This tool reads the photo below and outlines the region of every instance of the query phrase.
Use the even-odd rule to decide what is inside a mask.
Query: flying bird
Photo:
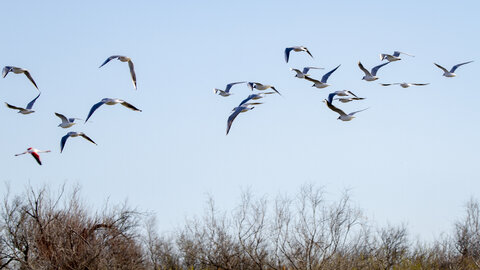
[[[63,150],[66,142],[69,137],[76,137],[80,136],[94,144],[97,145],[96,143],[85,134],[82,132],[69,132],[64,136],[62,138],[60,143],[61,151],[60,150],[61,154]]]
[[[281,95],[275,88],[274,86],[270,85],[266,85],[256,82],[248,82],[247,84],[252,91],[254,90],[252,89],[262,90],[266,90],[270,88],[280,95]]]
[[[55,112],[55,115],[61,119],[62,123],[59,124],[58,127],[67,128],[69,128],[76,124],[76,123],[73,122],[76,120],[81,120],[83,119],[75,118],[68,118],[63,115]]]
[[[354,115],[359,112],[361,112],[368,109],[368,108],[361,110],[349,113],[350,114],[347,114],[343,111],[340,109],[336,107],[326,99],[324,99],[323,102],[326,103],[327,107],[331,109],[332,111],[336,112],[341,115],[336,120],[349,121],[356,117]]]
[[[111,56],[105,60],[101,66],[98,68],[100,68],[109,62],[114,59],[117,59],[122,62],[128,62],[129,67],[132,81],[135,89],[137,89],[137,83],[136,76],[134,68],[134,65],[131,59],[131,58],[125,56],[115,55],[113,56]]]
[[[254,108],[252,107],[250,108],[249,106],[264,104],[261,102],[248,102],[243,104],[242,104],[232,109],[232,112],[239,108],[240,106],[245,108],[240,112],[242,113],[246,112]]]
[[[273,94],[276,92],[262,92],[264,93],[252,94],[250,95],[246,98],[236,107],[231,111],[233,111],[229,117],[227,121],[227,126],[226,135],[228,135],[230,129],[236,117],[241,113],[249,111],[256,107],[252,106],[254,105],[258,105],[263,103],[257,102],[248,102],[251,100],[257,100],[262,98],[269,94]]]
[[[323,75],[321,81],[309,77],[305,77],[305,79],[310,81],[314,83],[312,86],[313,87],[320,88],[324,88],[330,86],[330,85],[326,83],[331,74],[337,70],[341,65],[338,65],[337,67],[327,73]]]
[[[337,100],[343,103],[347,103],[355,100],[363,100],[366,98],[356,97],[349,97],[345,98],[336,98],[333,100]]]
[[[371,81],[377,80],[378,78],[376,75],[379,69],[384,66],[391,62],[389,62],[373,67],[370,73],[367,69],[363,68],[365,67],[361,64],[360,60],[358,63],[359,68],[365,73],[365,75],[362,79],[362,80]]]
[[[28,150],[22,153],[16,154],[14,155],[17,156],[25,154],[31,154],[35,159],[39,165],[42,165],[42,162],[41,162],[39,153],[45,153],[52,152],[49,150],[39,150],[31,147],[27,149]]]
[[[408,83],[404,82],[402,83],[381,83],[382,87],[383,86],[400,85],[403,88],[407,88],[411,86],[425,86],[430,84],[428,83]]]
[[[36,112],[32,109],[32,108],[35,102],[39,97],[41,93],[39,93],[36,98],[35,98],[27,104],[26,108],[23,108],[11,105],[5,102],[6,106],[11,109],[19,110],[18,113],[24,114],[24,115]]]
[[[230,90],[232,87],[233,86],[237,84],[245,83],[245,81],[241,81],[243,82],[236,82],[227,84],[225,90],[221,90],[221,89],[214,88],[214,93],[217,94],[217,93],[221,96],[226,97],[231,95]]]
[[[400,55],[400,54],[404,54],[409,56],[414,57],[414,55],[412,55],[398,51],[394,51],[393,55],[387,54],[380,54],[380,59],[383,61],[385,58],[388,62],[392,62],[396,61],[401,60]]]
[[[469,61],[467,62],[461,63],[453,66],[449,71],[443,67],[435,63],[434,64],[439,68],[443,70],[444,72],[443,76],[448,77],[454,77],[457,75],[454,73],[457,68],[463,65],[468,64],[474,61]]]
[[[306,47],[302,46],[296,46],[292,47],[287,47],[285,50],[285,60],[288,64],[290,53],[293,49],[294,52],[299,52],[304,51],[306,52],[313,58],[312,54],[309,51]]]
[[[354,93],[348,90],[339,90],[341,91],[336,91],[329,94],[328,97],[328,102],[331,103],[332,103],[334,97],[338,95],[339,96],[352,96],[358,98]]]
[[[308,74],[307,74],[310,69],[322,69],[324,68],[312,67],[304,67],[302,71],[301,71],[298,69],[291,68],[289,69],[296,72],[295,78],[296,77],[302,79],[310,75]]]
[[[239,105],[240,106],[246,103],[251,100],[257,100],[265,97],[266,95],[271,94],[275,94],[275,92],[265,92],[261,93],[253,94],[250,95],[242,101]]]
[[[28,70],[17,67],[11,66],[6,66],[3,68],[2,75],[4,79],[10,71],[16,74],[25,74],[25,75],[33,84],[38,91],[39,89],[37,85],[31,75]]]
[[[119,103],[124,106],[134,111],[140,111],[141,113],[141,110],[136,108],[136,107],[125,101],[120,99],[112,98],[104,98],[99,102],[93,105],[85,121],[85,124],[91,116],[98,108],[104,104],[110,105],[114,105]]]
[[[249,103],[246,103],[242,104],[238,105],[240,106],[235,107],[232,113],[229,117],[227,121],[227,125],[226,134],[227,136],[235,118],[241,113],[254,109],[255,107],[250,105]]]

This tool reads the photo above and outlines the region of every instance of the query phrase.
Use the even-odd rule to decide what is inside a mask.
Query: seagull
[[[430,84],[428,83],[408,83],[404,82],[402,83],[381,83],[382,86],[399,85],[403,88],[407,88],[411,86],[425,86]]]
[[[242,101],[239,105],[240,106],[246,103],[251,100],[257,100],[262,98],[269,94],[275,94],[275,92],[264,92],[262,93],[252,94],[250,95]]]
[[[237,107],[236,108],[233,112],[229,117],[227,121],[227,125],[226,134],[227,136],[235,118],[243,111],[246,110],[251,110],[255,107],[251,107],[249,108],[245,106],[241,106],[241,105]]]
[[[2,75],[4,79],[10,71],[16,74],[21,74],[21,73],[25,74],[27,78],[31,81],[37,90],[39,90],[38,87],[35,82],[28,70],[17,67],[11,66],[6,66],[3,68]]]
[[[247,108],[244,108],[241,112],[241,113],[246,112],[249,110],[250,110],[254,107],[251,108],[247,106],[259,105],[264,103],[260,102],[248,102],[243,104],[242,104],[236,107],[231,110],[234,111],[239,108],[239,106],[245,107]]]
[[[114,105],[119,103],[124,106],[132,110],[141,112],[141,110],[137,108],[125,101],[120,99],[112,98],[104,98],[99,102],[93,105],[85,121],[85,124],[91,116],[98,108],[104,104],[110,105]]]
[[[253,91],[254,88],[258,90],[265,90],[270,88],[280,95],[281,95],[275,88],[274,86],[270,85],[266,85],[256,82],[248,82],[247,84],[252,91]]]
[[[28,150],[22,153],[16,154],[15,155],[15,156],[24,155],[22,154],[27,154],[27,153],[32,155],[35,159],[39,165],[42,165],[42,163],[40,159],[39,153],[45,153],[52,152],[49,150],[39,150],[31,147],[27,149]]]
[[[435,63],[434,64],[439,68],[443,70],[444,72],[443,76],[448,77],[454,77],[457,75],[454,73],[457,68],[463,65],[473,62],[474,61],[469,61],[467,62],[461,63],[453,66],[450,71],[449,71],[443,67]]]
[[[251,105],[248,103],[244,103],[234,108],[234,110],[230,116],[229,117],[227,122],[227,126],[226,135],[228,135],[230,129],[233,123],[233,122],[238,115],[243,112],[249,111],[255,108],[254,106],[250,107]]]
[[[36,112],[32,109],[32,108],[35,102],[39,97],[41,93],[39,93],[36,98],[35,98],[27,104],[26,108],[17,107],[9,104],[5,102],[6,106],[11,109],[19,110],[18,113],[24,114],[24,115]]]
[[[276,92],[263,92],[265,93],[252,94],[250,95],[241,102],[238,106],[234,108],[232,113],[229,117],[227,123],[227,127],[226,134],[227,136],[235,118],[241,113],[249,111],[256,107],[252,106],[254,105],[258,105],[263,103],[257,102],[248,102],[251,100],[257,100],[262,98],[269,94],[273,94]]]
[[[336,107],[332,104],[326,99],[324,99],[323,102],[326,103],[327,107],[331,109],[332,111],[336,112],[341,115],[337,118],[337,120],[348,121],[353,120],[351,119],[355,118],[354,114],[361,112],[368,109],[368,108],[361,110],[349,113],[348,115],[340,109]]]
[[[337,95],[340,96],[352,96],[356,98],[358,98],[354,93],[348,90],[340,90],[342,91],[337,91],[333,92],[328,95],[328,102],[331,103],[332,103],[333,98]]]
[[[301,71],[298,69],[291,68],[289,69],[296,72],[295,78],[296,77],[302,79],[310,75],[308,74],[307,74],[310,69],[322,69],[324,68],[312,67],[305,67],[304,66],[303,71]]]
[[[409,56],[414,57],[414,55],[412,55],[398,51],[394,51],[393,55],[387,54],[380,54],[380,59],[382,60],[386,59],[388,62],[392,62],[396,61],[401,60],[400,55],[400,54],[404,54]]]
[[[84,138],[94,144],[97,145],[96,143],[85,134],[82,132],[69,132],[64,136],[62,138],[60,143],[61,151],[60,150],[61,154],[63,150],[66,142],[69,137],[76,137],[80,136]]]
[[[237,84],[245,83],[245,81],[241,81],[243,82],[236,82],[227,84],[225,90],[221,90],[221,89],[214,88],[214,93],[217,94],[217,93],[221,96],[226,97],[231,95],[230,91],[231,87]]]
[[[69,128],[76,124],[76,123],[73,122],[76,120],[81,120],[83,119],[75,118],[68,118],[63,115],[55,112],[55,115],[61,119],[62,123],[58,125],[58,127],[67,128]]]
[[[346,98],[335,98],[335,100],[337,100],[343,103],[347,103],[355,100],[363,100],[366,98],[356,97],[350,97]]]
[[[113,55],[115,56],[111,56],[105,60],[101,66],[98,68],[100,68],[109,62],[114,59],[117,59],[122,62],[128,62],[129,67],[132,80],[135,90],[137,89],[137,85],[136,76],[133,63],[129,57],[117,55]]]
[[[288,64],[290,52],[293,50],[293,51],[297,52],[304,51],[306,52],[313,58],[312,54],[309,51],[306,47],[302,46],[296,46],[292,47],[287,47],[285,50],[285,60]]]
[[[330,85],[326,83],[330,75],[337,70],[340,66],[339,64],[337,67],[325,74],[323,76],[321,80],[321,81],[314,79],[313,79],[309,77],[305,77],[305,79],[310,81],[314,83],[312,86],[313,87],[320,88],[324,88],[329,86]]]
[[[358,63],[359,68],[365,73],[365,75],[362,79],[362,80],[371,81],[377,80],[378,78],[376,75],[377,71],[382,67],[388,64],[389,62],[373,67],[370,73],[367,69],[363,68],[365,67],[361,64],[360,60]]]

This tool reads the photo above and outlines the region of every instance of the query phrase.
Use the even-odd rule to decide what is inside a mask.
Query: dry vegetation
[[[152,217],[123,205],[105,208],[99,212],[93,212],[80,201],[78,188],[65,195],[63,187],[55,195],[47,188],[36,189],[28,188],[25,193],[17,196],[6,193],[0,208],[0,269],[210,269],[313,269],[480,269],[480,204],[472,199],[466,204],[464,217],[455,223],[450,234],[429,244],[412,242],[404,225],[376,228],[365,219],[360,209],[353,206],[347,192],[337,201],[326,201],[323,190],[308,185],[302,187],[296,197],[279,197],[270,201],[265,198],[256,198],[249,192],[244,192],[237,207],[232,212],[224,212],[217,209],[212,198],[208,202],[208,209],[202,217],[187,220],[185,225],[174,233],[162,235],[158,233]]]

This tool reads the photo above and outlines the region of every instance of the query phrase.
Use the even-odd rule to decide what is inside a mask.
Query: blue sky
[[[305,182],[325,187],[333,200],[346,188],[351,189],[354,202],[379,224],[405,222],[413,234],[427,239],[450,230],[454,220],[461,217],[464,203],[471,197],[480,198],[478,159],[479,150],[478,101],[480,94],[475,88],[479,62],[478,1],[467,1],[457,4],[435,1],[404,1],[400,4],[381,1],[345,1],[337,3],[275,1],[207,2],[113,1],[69,3],[63,1],[31,2],[4,2],[0,14],[4,23],[0,64],[28,68],[42,92],[31,115],[21,115],[3,106],[0,110],[3,131],[0,135],[3,144],[0,161],[3,165],[1,181],[8,182],[14,191],[21,191],[27,185],[79,183],[88,203],[96,208],[106,201],[119,202],[127,199],[130,205],[157,213],[161,231],[171,230],[188,216],[202,213],[207,194],[211,194],[222,208],[231,209],[239,199],[241,189],[249,188],[257,194],[273,198],[279,193],[294,193]],[[272,84],[284,95],[265,98],[264,104],[236,119],[229,135],[225,136],[226,121],[231,109],[252,92],[244,85],[236,86],[228,99],[213,95],[212,88],[223,88],[226,83],[243,80]],[[23,106],[36,96],[36,90],[24,76],[10,74],[0,81],[0,101]],[[331,91],[348,89],[367,100],[337,106],[348,112],[370,107],[351,122],[342,122],[321,102]],[[59,121],[54,112],[85,119],[91,106],[105,97],[120,97],[144,111],[135,113],[121,106],[105,106],[98,109],[87,124],[78,124],[67,131],[58,127]],[[331,69],[340,64],[340,68],[329,78],[330,88],[313,89],[310,82],[297,79],[289,69],[312,65]],[[378,54],[399,50],[416,55],[379,69],[379,82],[364,82],[356,62],[361,61],[368,69],[381,63]],[[132,58],[137,72],[138,91],[133,90],[126,64],[114,61],[98,70],[99,66],[109,55],[122,54]],[[42,156],[44,166],[38,166],[30,156],[13,157],[30,146],[54,151]],[[60,138],[69,131],[82,131],[98,143],[98,147],[80,138],[70,138],[63,153],[59,153]],[[433,62],[447,67],[469,60],[477,61],[457,69],[458,78],[445,78]],[[287,65],[283,57],[284,47],[306,45],[315,58],[299,53],[293,53]],[[378,84],[403,81],[431,83],[425,87],[383,87]],[[321,77],[325,71],[313,70],[312,76]]]

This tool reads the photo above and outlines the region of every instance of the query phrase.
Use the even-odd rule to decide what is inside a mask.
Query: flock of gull
[[[2,75],[4,79],[10,72],[17,74],[24,74],[35,87],[38,91],[38,95],[23,108],[6,103],[6,106],[11,109],[18,110],[18,113],[25,115],[36,112],[32,109],[37,99],[40,97],[41,93],[29,71],[25,69],[12,66],[4,66]],[[111,105],[120,104],[134,111],[142,111],[129,103],[121,99],[115,98],[104,98],[100,101],[92,106],[84,122],[85,124],[96,110],[104,104]],[[113,55],[106,59],[99,68],[100,68],[112,60],[117,59],[122,62],[127,62],[129,67],[131,77],[135,90],[137,89],[137,83],[134,69],[134,65],[132,61],[129,57],[117,55]],[[67,140],[71,137],[81,137],[90,142],[96,145],[94,141],[84,133],[71,131],[69,132],[60,139],[60,153],[63,152]],[[76,125],[75,120],[83,120],[78,118],[67,118],[65,115],[55,112],[54,115],[61,119],[61,123],[57,126],[66,129]],[[30,153],[41,166],[42,164],[39,154],[51,152],[50,150],[39,150],[30,146],[25,152],[14,155],[17,156]]]
[[[216,88],[214,88],[214,93],[226,98],[230,96],[232,87],[241,84],[246,84],[250,90],[264,91],[251,94],[241,101],[238,106],[234,107],[227,121],[226,135],[228,135],[234,121],[239,114],[251,111],[255,106],[263,104],[257,100],[273,94],[282,95],[273,85],[265,84],[259,82],[241,81],[227,84],[224,90]],[[366,98],[359,97],[349,90],[341,90],[330,93],[323,101],[330,110],[339,114],[337,120],[349,121],[356,117],[354,115],[369,108],[347,113],[334,105],[334,101],[345,103],[362,100]],[[25,106],[25,108],[5,103],[8,108],[16,110],[21,114],[26,115],[34,113],[33,107],[37,99],[41,96],[41,92],[29,71],[22,68],[11,66],[4,66],[2,74],[4,79],[9,73],[20,74],[24,74],[35,87],[38,91],[38,95]],[[412,57],[415,56],[402,52],[396,51],[392,54],[380,54],[380,61],[387,60],[387,62],[376,66],[369,70],[365,68],[361,62],[358,62],[358,66],[365,75],[362,79],[368,82],[375,81],[379,79],[377,75],[379,69],[390,63],[401,60],[400,55],[403,54]],[[294,77],[306,80],[314,84],[311,86],[320,89],[330,86],[327,82],[329,78],[341,65],[338,65],[318,79],[312,78],[308,71],[315,69],[324,69],[318,67],[310,66],[299,69],[291,68],[295,73]],[[121,99],[115,98],[104,98],[100,101],[92,106],[84,122],[85,124],[89,120],[95,111],[104,104],[109,105],[120,104],[133,111],[142,111],[131,104]],[[99,69],[114,59],[128,63],[132,82],[136,91],[137,84],[133,61],[127,56],[114,55],[107,58],[100,66]],[[63,152],[67,140],[71,137],[81,137],[93,144],[97,144],[83,132],[76,132],[70,131],[60,139],[60,153]],[[76,124],[75,120],[83,120],[78,118],[67,118],[65,115],[55,112],[54,115],[61,119],[61,123],[57,126],[65,129],[70,128]],[[284,55],[287,64],[292,52],[304,52],[313,58],[311,53],[304,45],[285,48]],[[442,76],[449,77],[455,77],[457,68],[474,61],[469,61],[455,65],[449,70],[438,64],[433,63],[444,72]],[[44,151],[31,147],[24,152],[16,155],[31,154],[40,166],[42,163],[39,154],[51,152],[49,149]],[[400,82],[398,83],[381,83],[380,85],[384,86],[399,85],[404,88],[412,86],[425,86],[429,83],[414,83]]]
[[[227,84],[225,90],[214,88],[214,93],[224,97],[230,96],[232,87],[236,85],[245,83],[253,92],[254,89],[262,91],[270,89],[274,91],[254,93],[241,101],[239,105],[233,108],[232,112],[228,118],[227,123],[226,134],[228,135],[234,121],[239,114],[250,111],[262,103],[255,101],[265,97],[271,94],[277,94],[281,95],[274,86],[255,82],[240,81]],[[329,109],[339,114],[337,120],[349,121],[356,117],[354,115],[369,108],[367,108],[349,113],[348,114],[334,105],[334,100],[344,103],[366,99],[356,95],[347,89],[330,93],[323,101]],[[394,54],[380,54],[380,61],[388,60],[384,63],[376,66],[370,70],[366,69],[359,60],[358,66],[365,75],[362,79],[368,82],[376,81],[380,78],[377,75],[379,69],[390,63],[401,60],[400,55],[403,54],[411,57],[415,56],[398,51],[394,51]],[[340,66],[339,65],[323,75],[320,80],[312,78],[308,72],[312,69],[324,69],[322,68],[309,66],[302,69],[289,68],[296,73],[294,77],[312,82],[312,87],[319,88],[325,88],[331,85],[326,83],[329,78]],[[293,46],[285,49],[284,54],[286,63],[289,62],[291,52],[306,52],[312,59],[313,56],[306,46]],[[456,77],[455,71],[459,67],[474,61],[469,61],[455,65],[449,70],[436,63],[433,64],[441,69],[444,77]],[[383,86],[399,85],[403,88],[407,88],[411,86],[424,86],[430,83],[415,83],[399,82],[397,83],[379,83]]]

